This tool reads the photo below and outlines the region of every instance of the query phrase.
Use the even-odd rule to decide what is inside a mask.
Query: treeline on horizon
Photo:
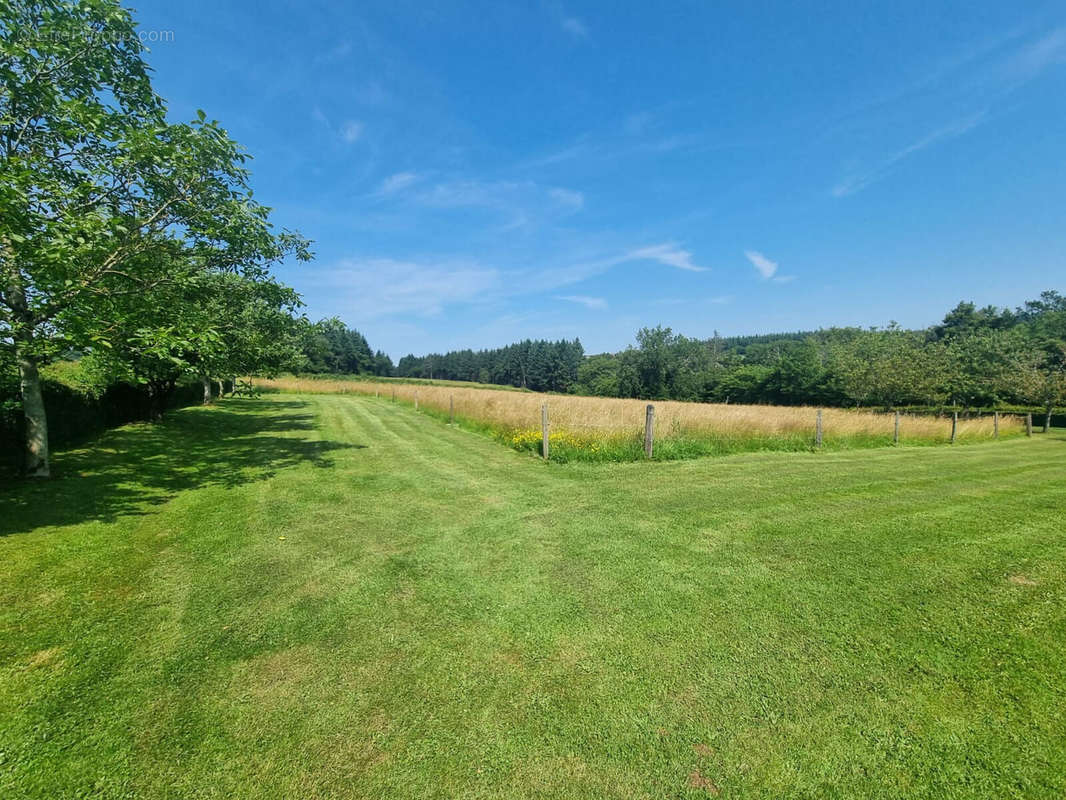
[[[620,352],[585,356],[580,341],[527,340],[501,348],[403,357],[394,370],[384,370],[384,360],[372,359],[377,367],[360,371],[400,377],[471,381],[547,391],[614,397],[733,403],[883,407],[993,407],[1005,404],[1036,405],[1048,410],[1066,402],[1066,297],[1056,291],[1049,291],[1017,308],[978,307],[962,301],[936,325],[924,329],[840,327],[806,332],[696,339],[677,334],[667,327],[644,328],[637,333],[637,343]]]

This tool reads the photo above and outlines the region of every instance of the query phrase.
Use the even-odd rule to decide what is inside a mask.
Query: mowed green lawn
[[[709,797],[1063,797],[1066,789],[1066,440],[1057,434],[994,444],[834,453],[772,453],[668,463],[552,466],[380,399],[282,395],[175,412],[161,426],[129,426],[55,459],[59,479],[39,485],[4,485],[0,502],[0,798],[134,798]]]

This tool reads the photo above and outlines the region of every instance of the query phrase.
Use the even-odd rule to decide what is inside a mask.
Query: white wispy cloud
[[[522,170],[540,169],[571,161],[580,161],[588,163],[600,163],[645,156],[656,156],[698,146],[701,140],[699,136],[691,134],[666,135],[646,139],[628,129],[628,121],[623,121],[622,126],[622,136],[595,137],[587,135],[576,143],[556,151],[524,160],[515,165],[515,169]]]
[[[387,195],[392,194],[410,186],[416,182],[420,177],[414,172],[405,171],[392,174],[383,180],[379,189],[379,194]]]
[[[558,296],[557,299],[577,304],[582,305],[591,310],[603,310],[607,308],[608,304],[605,298],[577,295],[566,295],[564,296]]]
[[[463,179],[436,183],[418,196],[419,200],[427,205],[442,207],[486,206],[501,207],[543,206],[546,197],[561,206],[575,210],[584,206],[584,196],[581,192],[563,187],[544,187],[533,181],[487,181],[475,179]]]
[[[557,187],[548,191],[549,196],[558,203],[574,210],[580,210],[584,205],[584,196],[581,192]]]
[[[687,271],[699,272],[708,271],[707,267],[699,266],[693,263],[691,252],[680,247],[674,243],[666,243],[633,250],[622,256],[620,261],[653,260],[663,264]]]
[[[774,276],[778,268],[778,263],[771,260],[760,252],[752,250],[745,250],[744,255],[764,279],[769,279]]]
[[[349,319],[374,318],[396,314],[409,314],[427,316],[438,314],[448,305],[480,301],[498,292],[502,283],[499,270],[473,262],[444,260],[425,263],[385,258],[352,258],[339,261],[332,267],[315,271],[315,278],[321,287],[328,291],[334,305],[344,310],[344,316]]]
[[[851,169],[830,189],[833,197],[844,197],[857,193],[885,176],[902,161],[928,148],[965,135],[989,119],[993,108],[1002,103],[1016,90],[1039,77],[1052,67],[1066,62],[1066,26],[1061,26],[1031,37],[1019,29],[1010,30],[996,37],[968,46],[920,78],[859,110],[847,124],[849,128],[877,128],[891,130],[894,126],[885,121],[893,115],[906,119],[914,114],[913,107],[924,98],[936,98],[937,108],[971,109],[970,113],[956,116],[954,120],[930,130],[923,136],[880,159]]]
[[[561,287],[576,284],[596,276],[601,275],[622,264],[640,261],[654,261],[675,268],[692,272],[704,272],[710,269],[693,263],[692,253],[675,243],[668,242],[660,244],[630,249],[610,255],[592,256],[584,259],[567,262],[561,259],[557,261],[555,265],[538,267],[536,273],[537,284],[543,288]]]
[[[344,141],[350,143],[356,142],[362,135],[364,131],[364,123],[354,120],[347,120],[341,127],[340,134]]]
[[[578,212],[584,207],[585,197],[580,191],[560,186],[548,187],[531,180],[486,180],[475,178],[458,178],[433,182],[419,181],[419,189],[401,194],[403,203],[431,210],[449,211],[463,209],[481,209],[495,217],[493,230],[498,234],[520,229],[543,230],[550,227],[554,220]],[[380,197],[390,195],[379,191]]]
[[[675,297],[659,298],[651,301],[653,305],[660,306],[686,306],[711,304],[712,305],[722,305],[731,303],[734,298],[732,295],[720,295],[703,298],[697,296],[687,297]]]
[[[520,182],[502,181],[489,182],[473,179],[463,179],[436,183],[418,195],[419,201],[427,205],[444,208],[455,208],[469,206],[500,206],[511,205],[511,197],[523,187]]]
[[[1007,68],[1012,77],[1022,80],[1027,80],[1035,77],[1054,64],[1066,62],[1066,25],[1053,30],[1019,49],[1009,61]]]
[[[452,256],[420,256],[412,258],[358,257],[343,259],[325,268],[314,268],[309,277],[323,296],[329,298],[328,311],[349,320],[394,318],[402,315],[413,318],[435,316],[450,307],[475,304],[480,308],[489,308],[504,299],[555,291],[557,300],[582,306],[593,311],[604,311],[610,306],[606,298],[576,291],[565,293],[563,289],[627,263],[649,260],[686,271],[701,272],[707,269],[693,263],[692,254],[675,243],[665,243],[617,252],[613,255],[568,264],[561,257],[555,266],[506,263],[488,264],[481,259]],[[717,304],[731,302],[732,296],[700,298],[696,295],[694,301]]]
[[[987,109],[976,114],[968,116],[933,130],[916,141],[882,159],[878,164],[862,169],[855,170],[833,186],[831,192],[834,197],[844,197],[862,190],[875,181],[883,177],[902,161],[923,150],[938,143],[964,135],[978,126],[987,118]]]
[[[578,18],[573,16],[567,16],[562,19],[560,23],[564,31],[576,39],[582,39],[587,38],[588,34],[587,26]]]

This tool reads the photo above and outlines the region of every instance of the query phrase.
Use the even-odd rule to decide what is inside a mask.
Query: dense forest
[[[356,330],[348,328],[340,319],[333,317],[311,324],[304,319],[300,338],[302,359],[291,365],[298,370],[319,374],[325,373],[338,374],[372,374],[386,377],[395,373],[391,358],[381,351],[373,352],[364,336]]]
[[[941,323],[923,330],[906,330],[893,323],[884,328],[833,328],[815,331],[739,337],[688,338],[662,326],[638,331],[636,344],[620,352],[584,357],[580,342],[528,341],[493,350],[468,350],[400,359],[397,376],[468,380],[591,395],[696,401],[890,407],[955,405],[986,408],[1010,402],[1051,408],[1066,401],[1066,298],[1056,291],[1050,291],[1016,309],[983,307],[963,301],[945,315]]]
[[[340,320],[334,317],[313,324],[303,321],[300,359],[292,365],[293,370],[318,374],[368,374],[397,377],[468,381],[520,387],[537,391],[570,392],[575,389],[584,359],[583,348],[579,340],[567,341],[528,340],[493,350],[464,350],[418,357],[411,355],[403,357],[395,367],[389,357],[381,351],[373,352],[367,340],[359,331],[349,328]]]
[[[576,388],[580,370],[584,361],[584,351],[579,339],[558,341],[528,340],[497,349],[473,351],[466,350],[416,357],[411,354],[400,359],[396,372],[397,376],[473,381],[528,388],[537,391],[570,392]]]

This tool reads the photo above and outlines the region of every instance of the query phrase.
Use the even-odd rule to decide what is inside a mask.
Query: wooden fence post
[[[898,445],[900,438],[900,412],[897,410],[894,417],[894,444]]]
[[[999,413],[997,409],[993,413],[994,438],[999,439]]]
[[[454,396],[450,394],[449,415],[449,424],[454,426]]]
[[[548,403],[542,404],[541,422],[542,424],[542,455],[544,460],[549,460],[549,428]]]
[[[1026,433],[1027,437],[1032,437],[1032,416],[1031,412],[1027,414],[1026,421]]]
[[[953,412],[951,432],[951,443],[955,445],[957,438],[958,411]]]
[[[654,405],[648,404],[646,408],[646,419],[645,426],[644,447],[646,458],[651,458],[653,453],[654,429]]]
[[[822,410],[818,408],[816,416],[816,448],[822,448],[823,434]]]
[[[396,400],[395,392],[395,388],[393,386],[391,396],[391,400],[394,404]]]
[[[414,394],[414,410],[417,412],[419,409],[419,397],[417,389]]]

